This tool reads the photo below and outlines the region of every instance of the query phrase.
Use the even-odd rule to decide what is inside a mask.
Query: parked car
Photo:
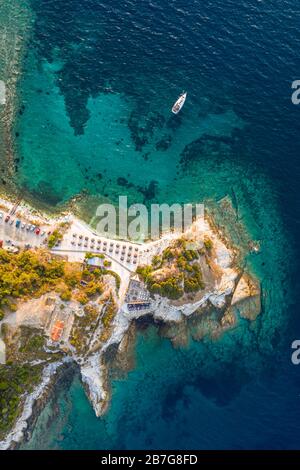
[[[8,214],[5,219],[6,224],[10,219],[10,217]]]
[[[35,230],[35,226],[33,225],[30,226],[30,231],[34,232],[33,231]]]
[[[39,235],[40,233],[40,228],[36,228],[35,231],[36,235]]]
[[[12,218],[9,222],[10,226],[11,225],[15,222],[14,221]]]
[[[1,211],[0,213],[0,219],[4,218],[3,217],[3,213]]]
[[[22,222],[21,229],[24,229],[25,228],[25,224],[23,223]]]
[[[21,221],[19,220],[17,220],[15,226],[16,224],[16,228],[19,228],[21,223]]]

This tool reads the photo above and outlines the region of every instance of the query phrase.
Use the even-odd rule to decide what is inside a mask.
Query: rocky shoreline
[[[247,318],[251,322],[259,315],[261,307],[260,303],[261,297],[260,286],[258,282],[239,268],[232,268],[232,263],[238,258],[238,251],[229,247],[227,239],[225,247],[224,239],[219,243],[223,245],[217,255],[219,267],[223,269],[223,274],[218,288],[204,294],[197,302],[180,305],[170,303],[167,299],[156,296],[152,312],[145,315],[139,313],[129,314],[121,308],[116,315],[112,335],[102,349],[93,354],[81,368],[82,378],[90,400],[97,416],[104,414],[108,408],[111,396],[108,378],[108,366],[102,358],[109,356],[108,352],[114,350],[117,358],[119,353],[124,357],[124,352],[131,348],[129,339],[133,323],[148,323],[157,325],[164,336],[170,339],[174,347],[184,346],[190,337],[196,340],[200,340],[207,334],[214,338],[218,338],[237,323],[239,317]],[[217,312],[218,322],[207,322],[210,316],[211,311]],[[190,322],[196,331],[191,335],[189,328]],[[125,370],[129,366],[125,360]],[[215,232],[213,236],[219,235]]]
[[[156,294],[152,296],[150,311],[129,311],[126,306],[124,294],[130,282],[130,276],[122,279],[121,299],[116,292],[113,296],[117,306],[117,310],[105,341],[99,344],[99,338],[103,333],[103,328],[96,325],[90,340],[90,345],[85,352],[79,353],[69,342],[66,344],[68,351],[57,349],[65,354],[63,360],[46,366],[43,373],[42,381],[31,394],[26,397],[23,406],[23,410],[13,429],[0,444],[0,449],[18,448],[20,443],[29,439],[37,418],[52,394],[55,384],[69,367],[79,367],[83,385],[97,417],[107,412],[111,398],[111,370],[128,371],[133,367],[132,356],[136,328],[146,324],[153,324],[158,326],[161,335],[169,339],[175,347],[185,346],[190,339],[201,340],[206,334],[216,339],[227,330],[234,327],[240,317],[253,321],[260,312],[261,295],[259,282],[238,265],[242,254],[216,227],[211,218],[207,214],[203,219],[195,221],[185,236],[189,237],[192,233],[195,240],[203,242],[204,237],[209,237],[213,248],[207,253],[202,255],[208,264],[206,268],[208,279],[207,287],[194,296],[186,295],[183,300],[171,300]],[[145,242],[143,255],[149,264],[154,257],[160,254],[182,235],[166,234],[160,240],[153,242]],[[34,319],[30,312],[36,308],[38,312],[44,304],[34,301],[30,310],[21,307],[20,316],[25,323],[40,328],[47,316],[48,307]],[[73,302],[66,310],[68,302],[63,302],[64,311],[75,309],[78,318],[82,318],[83,309]],[[34,214],[26,207],[30,214],[50,224],[54,221],[41,214]],[[88,232],[88,228],[70,215],[70,221]],[[109,280],[106,285],[111,293],[112,284]],[[216,318],[212,321],[212,312]],[[2,204],[8,204],[6,200]],[[91,305],[97,305],[93,301]]]
[[[15,445],[14,449],[19,449],[21,445],[29,441],[31,437],[37,421],[41,413],[47,404],[50,400],[55,399],[57,393],[60,388],[64,386],[66,382],[70,383],[74,375],[78,370],[76,363],[72,362],[64,362],[57,370],[51,381],[45,388],[43,392],[33,405],[32,409],[32,413],[27,422],[27,427],[25,431],[22,439]]]
[[[0,441],[0,450],[11,450],[18,449],[22,443],[28,441],[29,439],[38,417],[48,401],[54,393],[58,382],[63,378],[65,373],[72,367],[74,367],[70,359],[66,357],[61,361],[49,364],[44,368],[40,384],[34,389],[32,393],[25,397],[23,405],[23,410],[21,414],[17,419],[12,430],[8,434],[4,440]]]

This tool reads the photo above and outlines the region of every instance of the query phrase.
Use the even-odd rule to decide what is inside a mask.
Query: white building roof
[[[101,267],[103,266],[103,261],[105,261],[101,258],[97,257],[92,257],[94,258],[90,258],[87,260],[87,264],[90,266]]]

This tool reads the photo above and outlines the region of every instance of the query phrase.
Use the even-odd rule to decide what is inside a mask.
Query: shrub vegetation
[[[0,437],[4,437],[5,433],[10,430],[19,415],[21,408],[20,404],[24,393],[30,393],[39,382],[41,378],[42,369],[42,365],[32,366],[26,364],[24,365],[10,365],[0,366]]]
[[[204,284],[200,264],[200,251],[193,249],[189,249],[186,240],[182,239],[176,241],[173,245],[165,249],[161,256],[157,255],[153,257],[151,265],[138,266],[137,272],[146,284],[149,291],[153,294],[157,294],[170,299],[179,299],[185,293],[195,293],[204,288]]]

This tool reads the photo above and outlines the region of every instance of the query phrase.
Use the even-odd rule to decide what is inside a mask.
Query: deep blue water
[[[187,350],[174,350],[166,340],[160,340],[152,330],[138,338],[136,367],[126,379],[114,381],[112,406],[102,421],[95,418],[77,380],[60,397],[61,415],[53,420],[45,436],[42,416],[30,447],[93,448],[300,448],[300,369],[290,363],[290,343],[300,336],[299,299],[300,254],[298,249],[300,210],[299,184],[300,172],[299,108],[291,103],[291,82],[299,77],[299,45],[300,8],[293,0],[256,1],[202,0],[160,2],[156,0],[123,1],[31,0],[36,15],[34,31],[29,47],[19,92],[25,106],[16,125],[19,134],[16,143],[21,156],[18,171],[19,183],[39,198],[57,205],[83,189],[91,196],[104,196],[113,200],[124,191],[137,200],[187,200],[218,199],[228,194],[236,196],[242,218],[252,237],[261,240],[262,252],[255,258],[248,257],[249,266],[262,280],[264,305],[263,312],[253,326],[245,322],[219,340],[191,343]],[[181,115],[174,119],[169,116],[169,107],[183,88],[188,90],[188,99]],[[171,140],[171,146],[162,147],[161,141]]]

